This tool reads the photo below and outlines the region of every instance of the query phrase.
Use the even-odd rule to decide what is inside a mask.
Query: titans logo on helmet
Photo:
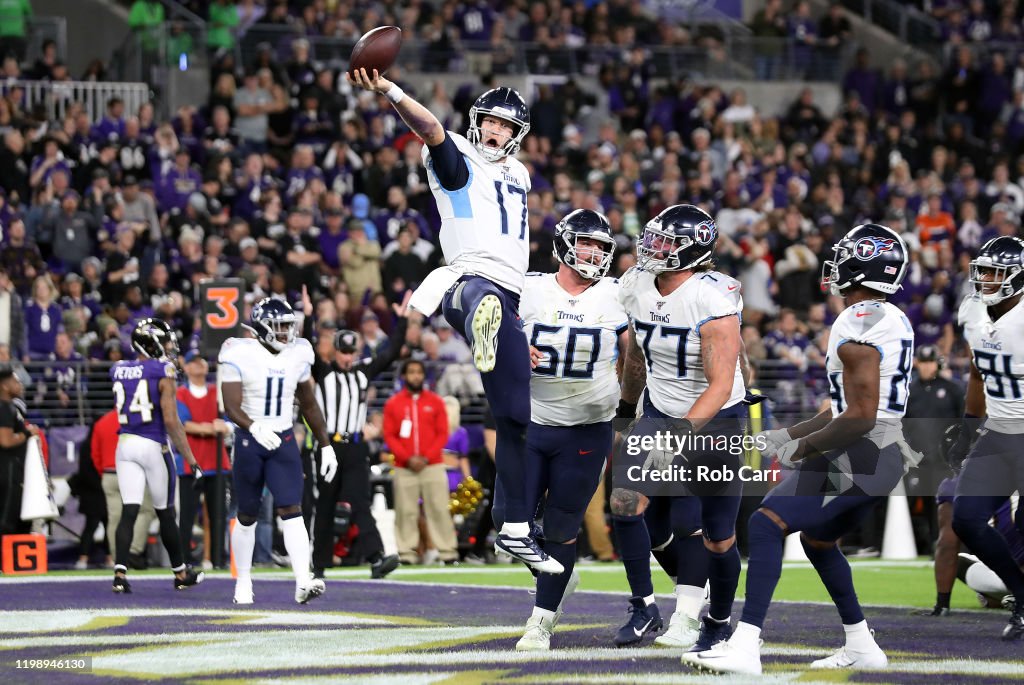
[[[705,222],[696,226],[694,235],[697,242],[702,245],[706,245],[714,241],[717,236],[717,230],[715,224],[712,222]]]
[[[854,252],[856,257],[861,260],[867,261],[882,253],[894,250],[895,240],[887,238],[881,238],[872,236],[863,238],[856,243]]]

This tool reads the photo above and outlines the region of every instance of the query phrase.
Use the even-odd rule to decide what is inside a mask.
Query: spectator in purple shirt
[[[97,142],[106,141],[117,142],[125,135],[124,104],[121,98],[115,96],[108,100],[106,115],[92,127],[91,134],[92,139]]]
[[[56,138],[48,137],[44,142],[43,154],[35,156],[32,160],[30,169],[29,184],[33,190],[41,188],[47,184],[54,172],[61,170],[70,177],[70,167],[60,149],[60,145]]]
[[[26,345],[22,347],[27,351],[25,361],[39,361],[47,359],[55,351],[57,334],[62,328],[62,316],[60,307],[55,301],[58,293],[53,283],[47,275],[41,275],[33,282],[32,297],[25,303],[25,327]]]
[[[880,77],[877,70],[870,67],[869,51],[865,48],[859,48],[856,54],[854,66],[848,71],[843,80],[842,87],[844,92],[851,90],[856,90],[860,97],[860,101],[869,112],[874,113],[879,103]]]
[[[201,178],[199,174],[191,165],[191,156],[187,148],[180,146],[175,155],[175,164],[167,173],[164,178],[159,193],[160,211],[169,211],[175,209],[184,210],[188,203],[189,197],[194,193],[199,191],[201,186]]]

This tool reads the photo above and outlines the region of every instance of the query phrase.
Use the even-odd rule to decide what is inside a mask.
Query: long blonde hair
[[[453,434],[457,431],[461,424],[461,404],[457,398],[449,395],[443,398],[447,413],[449,428],[449,435]]]

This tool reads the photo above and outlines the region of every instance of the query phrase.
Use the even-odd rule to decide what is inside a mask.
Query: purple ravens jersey
[[[120,428],[119,433],[137,435],[163,444],[166,440],[166,431],[160,401],[159,381],[164,378],[176,379],[175,366],[169,362],[150,359],[118,362],[110,370]]]

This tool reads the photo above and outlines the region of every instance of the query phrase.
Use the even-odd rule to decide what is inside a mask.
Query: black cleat
[[[175,590],[183,590],[195,585],[202,583],[205,577],[202,571],[196,573],[191,566],[185,569],[185,576],[179,579],[175,574],[174,579],[174,586]]]
[[[119,576],[115,575],[112,586],[113,592],[121,594],[131,594],[131,586],[126,576]]]
[[[396,555],[390,555],[388,556],[383,556],[375,562],[371,564],[371,579],[382,579],[399,567],[399,557]]]
[[[1001,638],[1005,641],[1019,640],[1024,634],[1024,607],[1016,607],[1011,616],[1007,625],[1004,629]]]
[[[701,652],[709,650],[720,642],[728,640],[731,637],[732,629],[729,619],[721,622],[714,620],[709,616],[703,616],[702,623],[698,639],[694,646],[688,651],[693,652]]]
[[[663,628],[663,622],[656,604],[646,605],[642,597],[632,597],[630,601],[630,606],[628,610],[630,617],[628,622],[618,630],[613,640],[614,644],[618,647],[625,647],[639,644],[647,634],[656,633]]]

